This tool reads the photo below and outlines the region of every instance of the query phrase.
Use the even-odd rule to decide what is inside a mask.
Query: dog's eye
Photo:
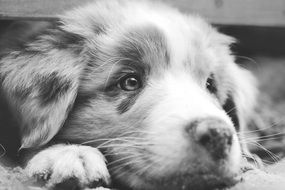
[[[127,75],[120,79],[119,83],[118,84],[121,89],[127,91],[133,91],[139,89],[141,86],[142,85],[140,80],[138,76],[133,74],[129,75]]]
[[[214,76],[210,76],[207,80],[206,85],[207,90],[211,93],[216,94],[217,93],[217,89],[214,78],[212,77]]]

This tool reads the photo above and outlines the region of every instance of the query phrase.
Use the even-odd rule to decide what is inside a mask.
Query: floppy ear
[[[235,99],[238,114],[241,118],[240,119],[240,124],[243,129],[247,126],[253,114],[255,106],[256,106],[256,101],[258,92],[257,87],[257,83],[256,79],[251,72],[239,67],[238,68],[238,75],[236,75],[236,89],[234,93],[235,95],[234,99]]]
[[[230,45],[234,43],[236,40],[229,36],[225,35],[221,33],[214,33],[214,42],[220,45],[218,51],[215,52],[217,56],[223,59],[223,62],[227,63],[224,70],[227,80],[226,85],[226,89],[229,89],[223,102],[223,108],[227,114],[231,117],[233,123],[237,131],[243,130],[243,128],[247,125],[253,114],[254,109],[256,102],[256,96],[258,91],[257,88],[257,82],[255,78],[251,72],[243,68],[234,62],[234,58],[230,50]]]
[[[45,29],[45,33],[38,34],[33,37],[34,41],[21,46],[22,50],[13,51],[4,55],[0,61],[0,69],[1,87],[5,93],[6,97],[15,113],[19,123],[22,137],[22,144],[21,148],[27,148],[40,146],[45,144],[56,134],[63,124],[71,108],[76,97],[81,73],[84,67],[83,62],[80,58],[80,53],[82,46],[82,38],[77,34],[69,33],[57,27],[49,29]]]
[[[228,113],[237,129],[237,131],[243,130],[248,124],[253,114],[254,109],[256,102],[256,98],[258,90],[257,89],[257,82],[255,78],[252,74],[252,73],[234,64],[232,68],[231,75],[233,82],[231,85],[231,89],[225,102],[223,106],[224,110]]]

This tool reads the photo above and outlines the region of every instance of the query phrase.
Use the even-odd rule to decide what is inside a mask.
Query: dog
[[[235,42],[233,38],[223,34],[198,16],[184,14],[173,8],[160,2],[142,1],[111,0],[94,2],[67,12],[54,22],[42,22],[34,26],[34,30],[21,39],[21,43],[2,51],[0,65],[1,87],[20,127],[21,141],[21,149],[38,150],[28,161],[25,169],[30,176],[44,180],[46,187],[53,188],[72,178],[78,188],[105,186],[126,189],[149,190],[163,190],[206,189],[233,185],[239,181],[239,175],[242,171],[243,155],[249,153],[240,138],[240,133],[247,124],[255,104],[256,82],[252,74],[236,64],[230,49],[231,44]]]

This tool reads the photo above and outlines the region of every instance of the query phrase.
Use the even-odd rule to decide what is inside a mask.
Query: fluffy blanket
[[[228,189],[229,190],[285,190],[285,159],[284,159],[276,164],[275,164],[265,168],[264,171],[256,169],[257,170],[251,170],[245,173],[244,173],[242,181],[233,187]],[[43,190],[45,189],[29,185],[33,182],[28,179],[20,168],[9,169],[5,169],[0,166],[0,189],[3,190]],[[105,188],[98,188],[95,190],[102,190]]]

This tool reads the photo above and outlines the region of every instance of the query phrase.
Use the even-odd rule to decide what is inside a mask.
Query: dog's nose
[[[188,133],[191,133],[191,136],[194,138],[194,142],[206,149],[206,150],[212,157],[215,160],[226,159],[229,154],[233,141],[233,135],[234,133],[232,128],[227,124],[223,121],[218,119],[203,119],[192,122],[187,128]]]

